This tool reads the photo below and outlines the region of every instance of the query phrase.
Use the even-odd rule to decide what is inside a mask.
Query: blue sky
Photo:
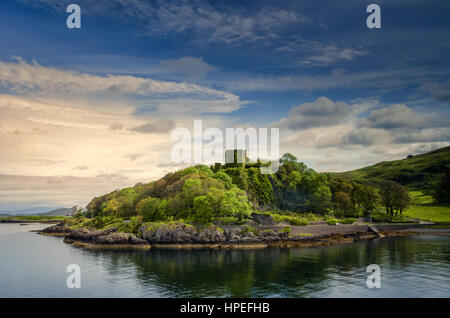
[[[430,0],[374,1],[381,6],[382,29],[368,29],[366,7],[371,1],[350,0],[334,1],[150,1],[99,0],[95,1],[17,0],[0,2],[0,36],[4,42],[0,48],[0,141],[2,148],[11,150],[1,161],[0,175],[12,190],[0,190],[0,210],[42,205],[66,206],[72,203],[83,204],[91,197],[93,187],[99,193],[132,183],[156,178],[177,166],[167,164],[167,154],[170,150],[170,130],[175,127],[192,125],[193,119],[203,119],[205,124],[216,127],[280,127],[281,152],[291,152],[319,171],[340,171],[449,145],[450,61],[450,2]],[[82,11],[82,29],[67,29],[65,7],[71,3],[79,4]],[[20,181],[47,190],[24,203],[19,200],[24,191],[19,185]],[[62,190],[60,197],[48,202],[53,185]],[[113,135],[125,145],[120,148],[103,139]],[[71,195],[77,187],[87,189],[77,196]],[[121,160],[110,160],[113,153]]]

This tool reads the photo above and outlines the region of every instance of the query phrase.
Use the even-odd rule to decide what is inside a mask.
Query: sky
[[[200,0],[152,1],[130,0],[5,0],[0,3],[0,177],[0,211],[34,208],[85,206],[92,197],[140,182],[148,182],[184,166],[172,161],[170,155],[175,143],[170,136],[175,128],[183,127],[192,130],[194,120],[203,120],[203,128],[280,128],[280,154],[290,152],[317,171],[345,171],[387,160],[392,160],[450,145],[450,5],[449,1],[387,0],[206,1]],[[81,7],[81,29],[68,29],[66,7],[73,2]],[[366,8],[372,2],[381,7],[381,29],[368,29]]]

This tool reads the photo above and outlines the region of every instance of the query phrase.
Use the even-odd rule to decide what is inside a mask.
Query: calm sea
[[[165,250],[155,249],[147,251],[90,250],[76,247],[63,243],[62,238],[42,236],[28,231],[44,228],[48,225],[35,224],[24,226],[17,224],[0,224],[0,297],[450,297],[450,236],[415,236],[378,239],[343,245],[297,249],[219,250]],[[368,275],[366,271],[368,264],[378,264],[381,269],[381,289],[370,289],[365,285]],[[78,264],[81,269],[81,289],[69,289],[66,285],[68,264]]]

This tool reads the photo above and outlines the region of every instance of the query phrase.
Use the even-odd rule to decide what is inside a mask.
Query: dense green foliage
[[[328,219],[327,222],[328,225],[336,225],[338,222],[338,220],[333,218],[334,219]]]
[[[147,184],[139,184],[131,188],[120,189],[103,196],[94,198],[87,206],[87,216],[95,217],[111,216],[115,218],[129,219],[136,216],[141,217],[143,222],[165,221],[169,219],[185,219],[200,223],[208,223],[217,218],[233,217],[239,220],[251,213],[252,207],[245,192],[232,183],[232,178],[223,172],[214,173],[208,166],[199,165],[194,167],[190,167],[183,170],[168,174],[155,182]]]
[[[386,210],[386,213],[389,213],[392,217],[394,214],[394,210],[396,215],[400,212],[400,214],[409,207],[411,200],[409,193],[407,188],[396,183],[392,181],[385,181],[381,183],[380,190],[381,199],[382,203]]]
[[[167,175],[157,181],[146,184],[138,184],[133,187],[117,190],[105,195],[94,198],[88,205],[86,215],[91,218],[109,216],[115,218],[129,219],[138,216],[145,222],[149,222],[184,219],[190,222],[205,224],[215,221],[225,222],[231,218],[238,223],[251,214],[254,209],[265,210],[271,209],[290,210],[299,213],[309,212],[318,213],[325,213],[330,206],[331,194],[328,184],[327,177],[316,172],[297,160],[294,156],[287,154],[280,159],[280,170],[274,175],[261,174],[258,164],[241,167],[225,165],[215,166],[213,170],[203,165],[193,166]],[[294,225],[305,225],[309,222],[302,218],[297,218],[293,216],[285,216],[283,220]]]

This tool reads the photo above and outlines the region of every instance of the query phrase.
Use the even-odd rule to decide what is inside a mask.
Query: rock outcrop
[[[99,236],[93,239],[92,243],[97,244],[104,244],[109,245],[116,244],[125,245],[123,244],[141,245],[148,244],[148,242],[144,240],[137,237],[133,234],[129,233],[116,232],[112,232],[114,233],[106,234],[108,235]]]
[[[103,230],[92,230],[84,228],[80,228],[72,231],[66,236],[66,241],[78,241],[90,243],[94,244],[107,245],[121,245],[125,244],[138,245],[148,244],[148,242],[142,239],[131,233],[117,232],[117,228],[111,228]]]
[[[192,226],[181,223],[173,223],[156,226],[143,226],[141,229],[142,237],[150,243],[167,244],[177,243],[178,244],[215,244],[220,243],[227,244],[250,243],[267,242],[271,242],[285,238],[287,238],[287,235],[275,232],[271,230],[257,231],[257,234],[250,231],[244,231],[241,229],[226,229],[224,230],[214,225],[198,229]]]
[[[48,227],[38,232],[45,234],[69,234],[71,231],[72,230],[63,224],[60,223],[53,226]]]
[[[142,226],[139,230],[137,235],[130,233],[119,232],[116,227],[101,230],[97,230],[86,228],[80,228],[72,230],[62,223],[52,226],[41,231],[41,233],[49,235],[66,236],[65,242],[71,243],[76,242],[80,242],[97,245],[141,245],[164,244],[184,245],[195,244],[214,245],[265,244],[268,246],[288,246],[299,243],[308,246],[326,244],[333,242],[352,240],[362,237],[366,237],[368,233],[366,228],[354,227],[347,231],[334,231],[323,233],[290,235],[283,231],[278,231],[260,226],[254,227],[246,225],[242,226],[228,226],[223,229],[214,225],[202,227],[197,227],[179,222],[148,224]]]

